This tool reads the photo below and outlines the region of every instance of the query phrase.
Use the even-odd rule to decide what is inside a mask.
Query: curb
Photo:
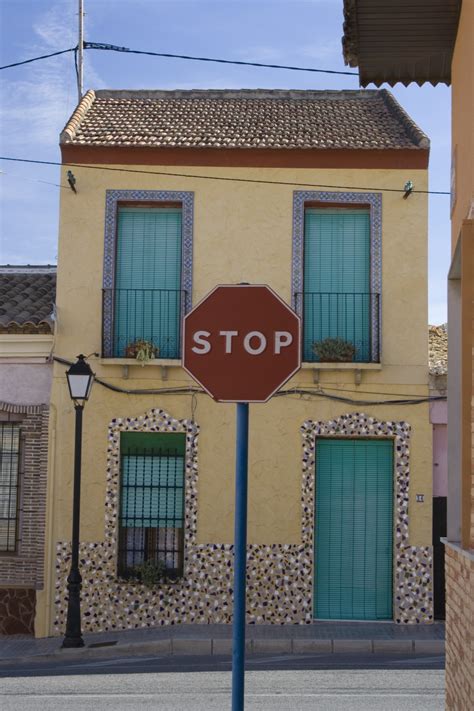
[[[341,653],[348,654],[445,654],[445,641],[440,639],[320,639],[256,638],[246,640],[246,654],[337,654]],[[51,653],[13,657],[0,658],[0,665],[65,660],[100,659],[123,656],[138,656],[144,654],[155,654],[160,656],[181,655],[230,655],[232,651],[232,638],[203,638],[199,639],[169,638],[144,642],[109,644],[105,643],[103,647],[86,647],[79,649],[60,649]]]

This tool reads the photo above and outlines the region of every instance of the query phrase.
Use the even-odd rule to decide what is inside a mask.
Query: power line
[[[273,64],[251,61],[235,60],[168,53],[164,53],[132,49],[105,43],[87,42],[83,42],[83,50],[87,49],[116,52],[157,57],[202,62],[276,69],[292,71],[351,76],[358,77],[358,72],[325,69],[287,65]],[[35,57],[6,65],[0,67],[0,70],[16,67],[73,51],[77,52],[78,47],[75,47]]]
[[[336,393],[338,392],[360,394],[386,395],[390,395],[394,397],[417,398],[423,399],[426,397],[436,400],[441,398],[447,399],[443,396],[429,396],[417,395],[414,393],[399,393],[383,391],[377,391],[357,389],[358,390],[347,388],[336,388],[329,385],[324,385],[325,389]]]
[[[47,185],[56,187],[69,189],[69,186],[64,185],[38,179],[31,178],[14,174],[0,170],[0,177],[3,175],[11,178],[15,178],[24,181],[39,183]]]
[[[2,70],[19,66],[49,58],[67,53],[76,51],[76,48],[70,48],[64,50],[58,51],[48,54],[13,63],[6,65],[0,67],[0,70]]]
[[[391,192],[405,194],[405,189],[365,186],[355,186],[319,184],[309,183],[301,183],[289,181],[276,181],[261,179],[241,178],[226,176],[218,176],[191,174],[162,171],[149,171],[137,169],[125,168],[114,168],[110,166],[96,166],[85,164],[68,163],[63,163],[55,161],[48,161],[0,156],[0,160],[43,165],[48,165],[110,171],[114,172],[164,176],[206,180],[259,184],[277,185],[293,187],[306,187],[348,190],[359,190],[385,192]],[[450,191],[413,190],[412,194],[450,195]]]
[[[424,397],[401,400],[361,400],[332,395],[321,389],[314,390],[306,388],[301,388],[296,387],[278,391],[273,397],[281,396],[304,395],[338,401],[348,404],[369,406],[390,404],[397,405],[413,405],[436,400],[447,400],[445,396]],[[95,377],[95,381],[105,388],[122,394],[133,395],[166,395],[171,394],[180,395],[186,395],[207,394],[203,389],[192,386],[188,386],[152,389],[128,389],[114,385],[99,377]],[[68,366],[72,365],[72,361],[53,355],[52,358],[55,362]]]
[[[127,53],[150,56],[205,62],[235,65],[277,69],[306,72],[339,75],[347,75],[357,77],[359,72],[333,70],[287,65],[273,64],[251,61],[244,61],[205,57],[148,51],[138,50],[128,48],[104,43],[84,42],[84,49],[89,49]]]

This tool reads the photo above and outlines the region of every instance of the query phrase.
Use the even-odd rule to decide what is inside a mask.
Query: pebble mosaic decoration
[[[306,421],[302,428],[303,442],[302,540],[312,551],[313,545],[313,527],[316,437],[344,436],[355,437],[389,437],[394,439],[395,472],[394,533],[394,597],[393,612],[394,620],[399,623],[424,623],[433,622],[432,560],[432,547],[416,547],[408,545],[409,525],[409,461],[410,425],[405,422],[382,422],[360,413],[352,413],[327,422]]]
[[[112,420],[109,431],[104,542],[83,542],[80,547],[80,564],[83,581],[81,600],[83,627],[85,633],[183,623],[228,623],[232,621],[233,546],[228,544],[196,544],[198,470],[197,453],[199,427],[190,420],[176,420],[161,409],[154,409],[139,417]],[[248,623],[303,624],[312,622],[313,521],[314,501],[314,452],[316,436],[387,436],[395,438],[397,484],[396,563],[395,619],[399,622],[427,622],[432,620],[431,549],[408,546],[409,425],[405,423],[382,423],[360,414],[351,414],[323,424],[307,420],[303,426],[302,544],[249,545],[247,551],[247,619]],[[184,577],[176,582],[163,584],[153,591],[141,584],[118,579],[116,574],[119,485],[120,433],[127,431],[186,433],[185,554]],[[60,542],[57,547],[56,609],[55,630],[58,635],[64,630],[66,615],[66,580],[70,563],[70,543]]]

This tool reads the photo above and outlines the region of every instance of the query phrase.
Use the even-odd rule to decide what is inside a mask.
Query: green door
[[[357,439],[318,439],[316,450],[315,556],[314,617],[320,619],[340,619],[371,620],[392,619],[393,462],[393,444],[391,440]]]

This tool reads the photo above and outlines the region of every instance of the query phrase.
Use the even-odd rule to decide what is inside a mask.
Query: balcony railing
[[[103,289],[103,357],[134,357],[134,345],[139,341],[146,341],[156,349],[155,357],[166,359],[177,359],[181,357],[181,328],[182,320],[187,308],[187,293],[183,290],[157,289]]]
[[[320,360],[314,349],[314,345],[329,338],[337,338],[349,342],[354,348],[353,362],[379,362],[379,316],[380,294],[362,293],[304,292],[295,294],[295,311],[302,316],[303,332],[302,359],[306,362],[316,362]]]

